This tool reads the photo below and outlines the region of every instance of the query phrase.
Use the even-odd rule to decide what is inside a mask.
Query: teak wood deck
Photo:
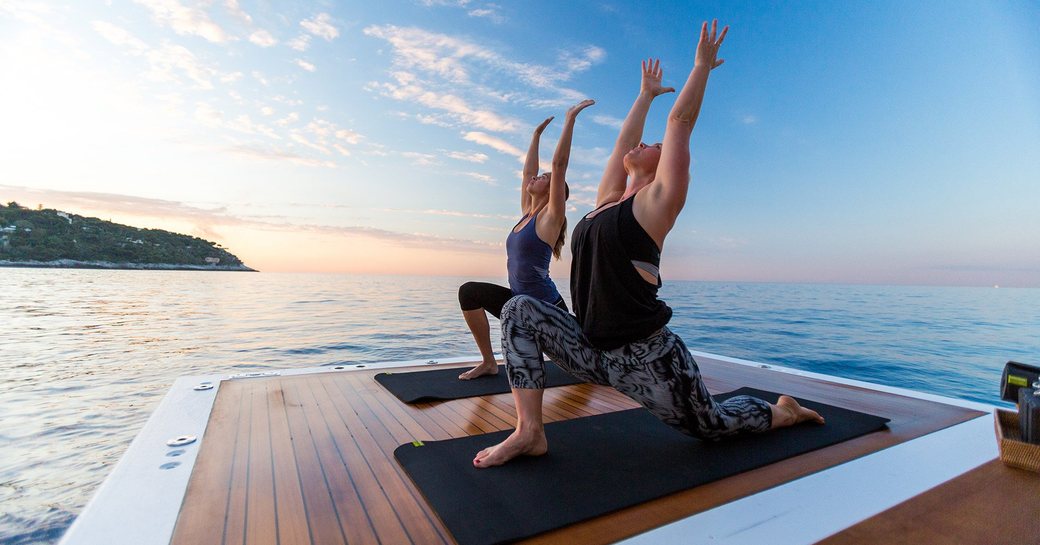
[[[953,543],[964,545],[1016,544],[1035,543],[1040,539],[1040,481],[1036,474],[1006,466],[999,460],[994,460],[832,536],[822,541],[820,545],[855,545],[879,543],[917,545],[943,545]]]
[[[237,544],[454,543],[452,538],[392,456],[395,448],[414,439],[437,440],[511,429],[515,423],[512,396],[508,394],[413,405],[402,404],[372,379],[377,370],[225,381],[221,384],[171,542],[176,545],[207,543]],[[713,394],[746,386],[781,392],[891,418],[888,429],[531,538],[523,543],[610,543],[763,490],[982,415],[979,411],[706,358],[697,358],[707,384]],[[547,422],[634,408],[637,404],[610,388],[584,384],[545,390],[544,415]],[[397,368],[395,372],[430,368]],[[478,506],[474,506],[474,516],[482,516]]]

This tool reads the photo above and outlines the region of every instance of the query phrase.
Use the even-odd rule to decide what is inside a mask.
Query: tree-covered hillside
[[[32,210],[11,202],[5,206],[0,203],[0,261],[17,262],[48,262],[64,260],[142,265],[148,264],[202,266],[221,268],[245,267],[238,258],[217,244],[199,238],[156,229],[142,229],[49,209]]]

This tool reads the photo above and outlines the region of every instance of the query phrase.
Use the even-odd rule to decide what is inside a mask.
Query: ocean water
[[[443,357],[477,354],[458,309],[455,293],[463,278],[202,272],[0,269],[0,541],[2,545],[55,543],[112,468],[176,376]],[[676,312],[670,325],[691,349],[996,404],[1000,372],[1008,359],[1040,364],[1040,289],[1019,289],[670,282],[660,292]]]

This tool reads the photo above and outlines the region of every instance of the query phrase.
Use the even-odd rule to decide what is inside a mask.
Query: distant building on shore
[[[206,256],[205,261],[208,265],[215,265],[219,264],[220,260],[220,258],[212,257],[207,257]]]

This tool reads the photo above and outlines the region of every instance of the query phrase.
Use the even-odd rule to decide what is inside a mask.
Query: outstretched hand
[[[707,22],[703,21],[695,59],[695,66],[706,66],[710,69],[716,68],[724,63],[724,59],[717,59],[719,49],[728,31],[728,25],[724,27],[720,33],[717,32],[717,19],[713,19],[709,34]]]
[[[551,116],[544,120],[541,124],[536,127],[535,132],[537,134],[541,134],[548,125],[553,120],[555,116]]]
[[[571,107],[566,113],[567,119],[573,119],[584,109],[590,106],[595,104],[595,101],[591,99],[586,99]]]
[[[676,91],[673,87],[661,87],[663,72],[660,67],[660,61],[649,58],[642,63],[641,93],[647,93],[651,98],[667,93]]]

